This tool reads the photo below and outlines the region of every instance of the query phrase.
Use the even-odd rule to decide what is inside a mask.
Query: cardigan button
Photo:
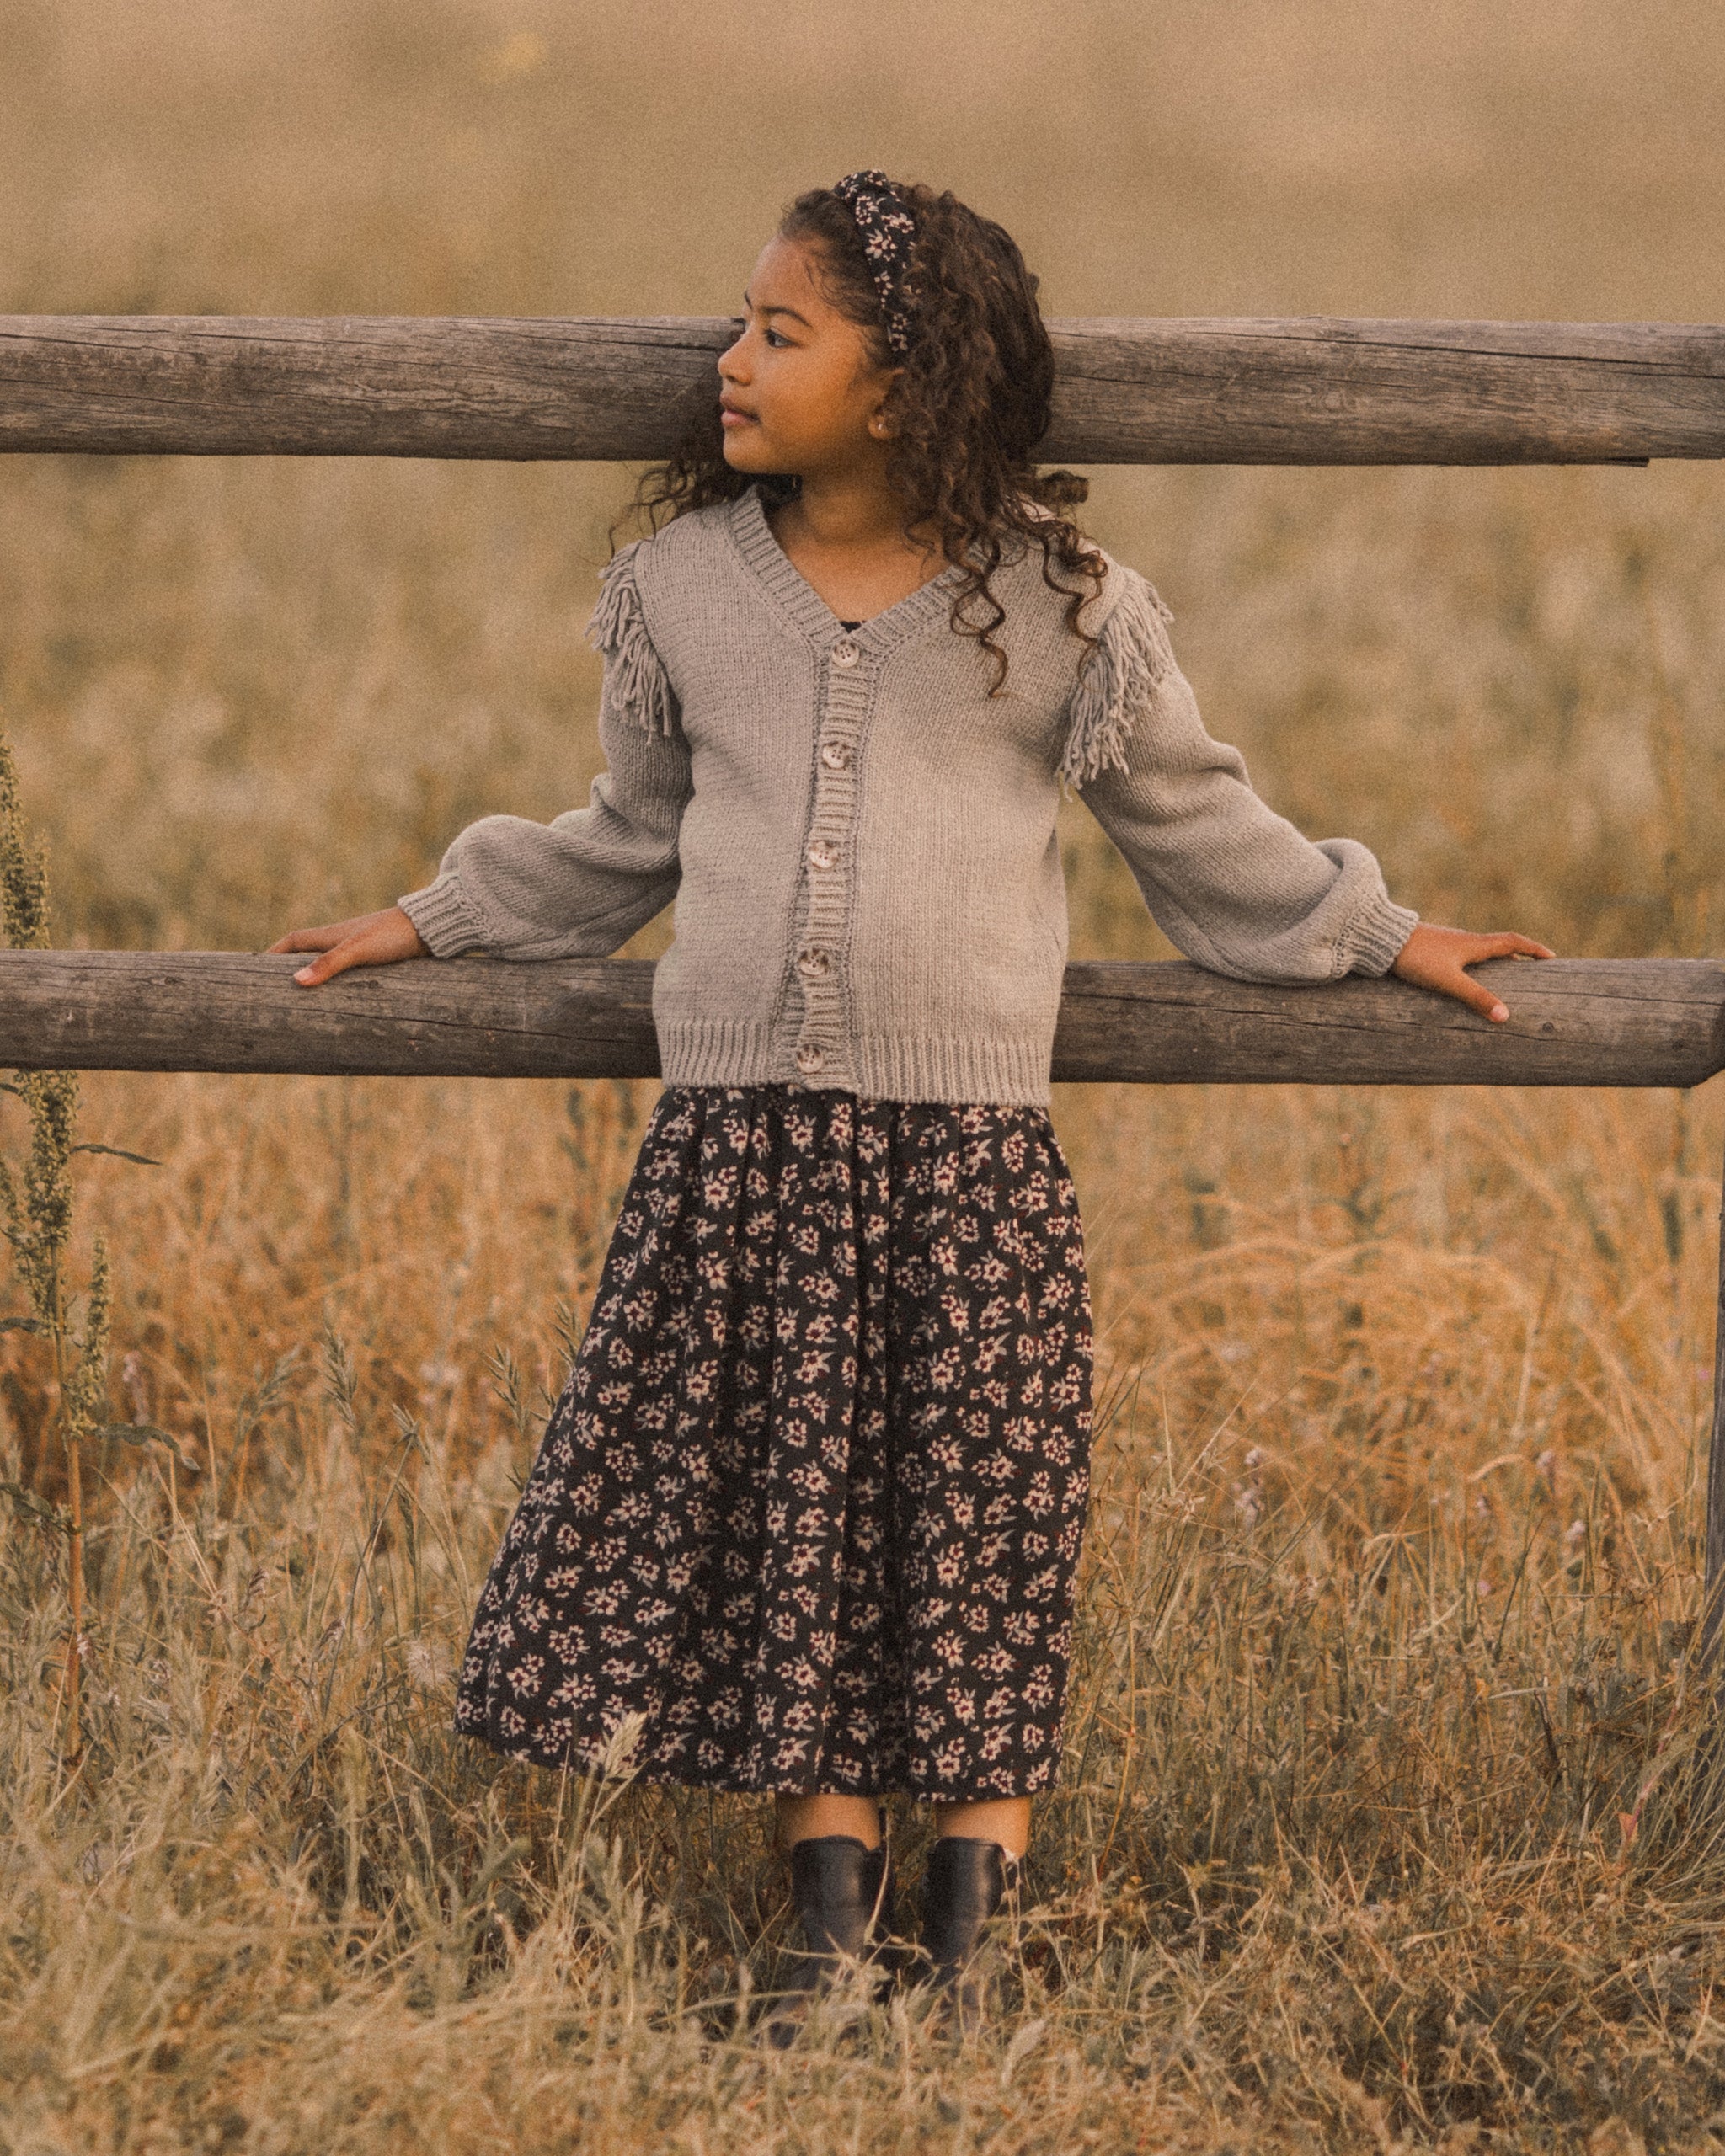
[[[821,763],[830,771],[842,771],[849,767],[852,760],[852,750],[847,744],[838,740],[830,740],[822,745],[820,752]]]
[[[832,962],[831,954],[824,949],[806,947],[798,955],[796,963],[798,970],[804,978],[816,979],[826,978],[831,970]]]
[[[798,1068],[806,1073],[817,1073],[824,1067],[825,1058],[825,1050],[812,1043],[806,1043],[797,1049],[794,1060]]]
[[[806,859],[814,869],[824,871],[834,867],[836,858],[835,849],[825,841],[817,840],[811,842],[806,849]]]
[[[860,656],[859,646],[847,638],[840,641],[832,647],[830,654],[832,663],[837,667],[848,670],[854,667],[858,662]]]

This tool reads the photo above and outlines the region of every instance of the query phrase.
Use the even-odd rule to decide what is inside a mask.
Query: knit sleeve
[[[435,956],[448,957],[480,949],[511,960],[609,956],[674,898],[680,880],[679,839],[682,814],[692,792],[690,757],[672,686],[649,635],[633,573],[633,547],[621,551],[605,572],[604,590],[588,634],[606,657],[598,730],[607,766],[593,782],[588,805],[542,823],[513,815],[489,815],[465,828],[449,845],[433,883],[397,900]]]
[[[1084,665],[1070,709],[1062,769],[1124,857],[1157,924],[1185,956],[1207,969],[1237,978],[1295,984],[1387,973],[1418,917],[1389,898],[1376,859],[1363,844],[1345,838],[1311,842],[1253,792],[1240,752],[1210,737],[1167,639],[1168,611],[1138,574],[1113,564],[1124,585]]]

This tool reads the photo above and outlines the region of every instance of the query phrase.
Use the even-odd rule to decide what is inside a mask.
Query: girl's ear
[[[896,426],[884,408],[885,399],[890,397],[903,371],[902,368],[895,367],[890,372],[882,408],[871,415],[868,424],[868,430],[874,438],[884,440],[890,439],[897,433]]]

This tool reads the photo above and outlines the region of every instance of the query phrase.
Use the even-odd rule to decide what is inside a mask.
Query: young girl
[[[922,1892],[927,1964],[948,1983],[965,1967],[1027,1845],[1031,1797],[1056,1774],[1087,1481],[1092,1336],[1074,1187],[1047,1114],[1050,1053],[1068,937],[1055,812],[1065,782],[1123,852],[1156,921],[1191,959],[1239,978],[1306,983],[1391,970],[1503,1021],[1505,1007],[1462,969],[1489,956],[1550,954],[1529,938],[1418,926],[1358,842],[1310,843],[1252,793],[1240,756],[1206,735],[1149,584],[1086,540],[1069,517],[1084,483],[1034,464],[1049,419],[1053,360],[1029,273],[1009,235],[948,195],[862,172],[798,198],[756,262],[718,387],[682,451],[641,488],[655,531],[611,559],[590,634],[606,658],[591,805],[542,824],[492,815],[457,835],[434,882],[382,913],[285,936],[274,950],[323,953],[294,975],[310,987],[353,965],[478,951],[518,960],[608,955],[675,897],[676,940],[656,970],[653,1006],[665,1078],[617,1224],[582,1348],[480,1598],[459,1684],[458,1728],[548,1767],[593,1767],[626,1716],[644,1717],[636,1762],[644,1777],[774,1794],[804,1939],[794,1993],[891,1925],[882,1793],[902,1789],[933,1802],[938,1833]]]

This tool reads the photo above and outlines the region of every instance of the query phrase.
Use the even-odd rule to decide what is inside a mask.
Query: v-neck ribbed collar
[[[914,592],[849,631],[791,562],[772,531],[756,482],[730,504],[729,513],[730,534],[746,564],[809,642],[823,648],[845,635],[867,656],[880,656],[944,615],[950,607],[950,591],[962,573],[952,563]]]

